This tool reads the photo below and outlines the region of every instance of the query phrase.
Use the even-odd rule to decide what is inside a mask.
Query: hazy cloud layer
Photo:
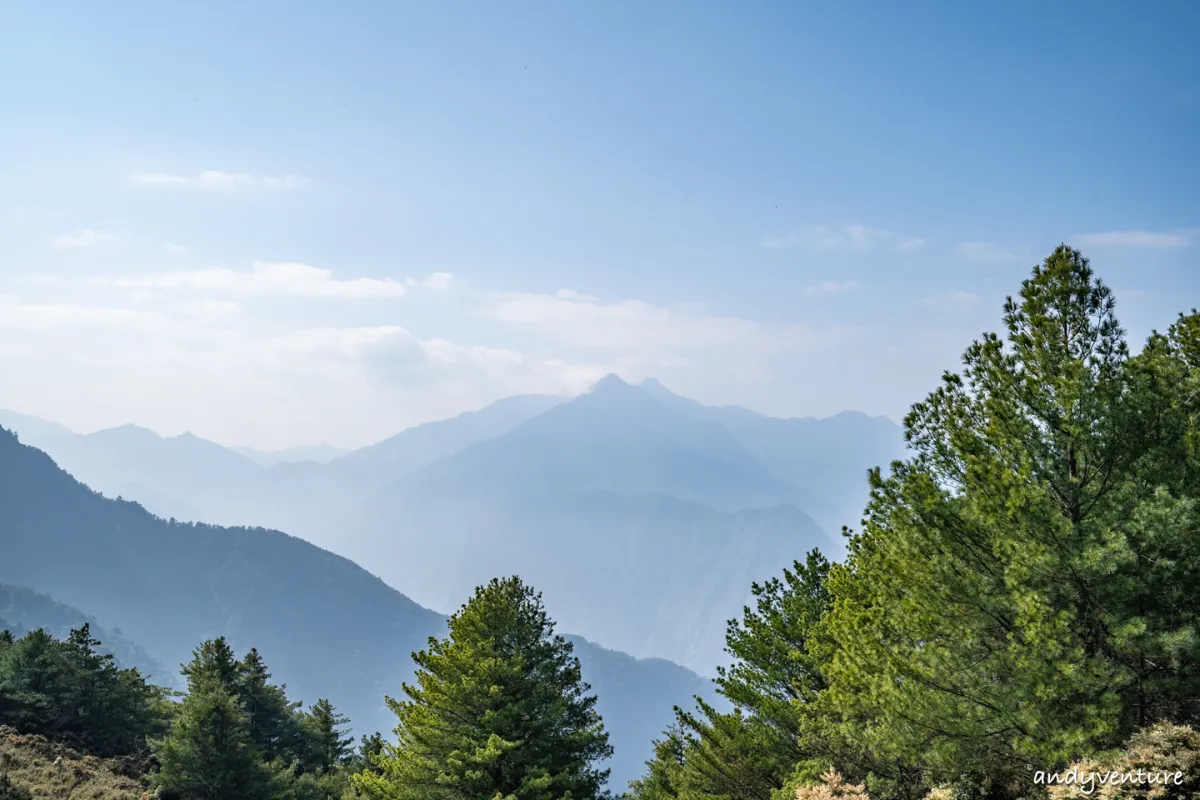
[[[111,234],[91,229],[85,229],[60,236],[53,240],[52,245],[59,248],[84,248],[101,246],[113,244],[118,241],[117,237]]]
[[[279,189],[294,189],[308,184],[307,179],[293,174],[275,175],[256,175],[245,173],[216,170],[204,170],[197,174],[187,175],[158,172],[140,172],[129,175],[130,183],[146,186],[171,186],[190,187],[208,190],[232,190],[256,187]]]
[[[900,417],[908,404],[924,395],[977,332],[993,323],[1001,295],[966,282],[958,288],[921,287],[906,298],[886,288],[884,274],[856,262],[853,275],[830,264],[805,265],[810,277],[791,283],[779,312],[755,318],[730,311],[737,304],[669,303],[571,290],[515,291],[480,286],[443,270],[408,276],[395,270],[367,275],[341,265],[318,266],[300,261],[253,261],[248,267],[196,266],[192,248],[165,245],[172,237],[161,236],[133,262],[141,243],[126,238],[115,248],[110,234],[86,228],[59,237],[54,250],[39,246],[51,265],[0,281],[0,363],[7,380],[0,404],[87,430],[133,421],[169,434],[190,430],[218,441],[272,449],[326,440],[348,448],[374,442],[412,424],[444,418],[517,393],[576,394],[611,371],[632,382],[655,376],[677,391],[712,404],[741,404],[775,415],[828,414],[849,408]],[[805,248],[813,256],[868,253],[885,263],[925,243],[878,228],[849,226],[836,230],[813,227],[773,246]],[[1036,259],[1020,249],[985,240],[924,249],[920,257],[983,263],[1010,290]],[[1172,250],[1191,242],[1188,232],[1121,231],[1077,237],[1095,248],[1124,246]],[[874,319],[879,309],[911,318],[907,328]],[[81,403],[70,387],[86,387],[88,403]]]
[[[171,434],[190,428],[219,441],[277,447],[324,439],[352,446],[376,441],[406,426],[459,413],[516,393],[577,394],[613,370],[632,381],[653,376],[670,380],[678,387],[761,382],[855,336],[855,328],[763,323],[688,306],[672,309],[633,299],[609,301],[568,290],[548,293],[450,291],[456,281],[443,271],[417,279],[342,277],[331,270],[295,263],[256,263],[251,271],[216,268],[26,282],[31,298],[0,298],[0,328],[18,334],[15,347],[0,349],[0,366],[14,379],[0,404],[58,419],[84,430],[133,420]],[[447,312],[494,327],[463,340],[416,334],[402,321],[417,300],[409,298],[379,317],[396,321],[371,324],[327,324],[339,302],[399,298],[408,292],[445,304]],[[48,396],[37,387],[64,384],[88,385],[89,403],[82,408],[67,395]],[[293,313],[276,306],[264,316],[261,303],[318,299],[318,306]],[[821,293],[842,292],[854,287],[830,282],[817,287]]]
[[[814,252],[839,253],[860,253],[883,248],[902,251],[909,251],[921,248],[925,243],[921,237],[898,234],[886,229],[856,224],[832,229],[824,226],[809,226],[793,233],[782,235],[769,235],[763,239],[764,246],[772,250],[799,248]]]
[[[331,270],[293,262],[279,263],[256,262],[251,271],[239,271],[218,267],[188,271],[168,272],[159,274],[96,279],[97,284],[126,288],[171,290],[186,289],[238,293],[289,294],[316,297],[351,299],[394,298],[403,296],[408,290],[405,283],[389,278],[369,278],[335,279]],[[438,286],[449,279],[435,279]]]

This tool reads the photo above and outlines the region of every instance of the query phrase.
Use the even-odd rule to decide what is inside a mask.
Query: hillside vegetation
[[[38,735],[22,734],[8,725],[0,725],[0,800],[29,800],[34,797],[58,800],[142,800],[150,789],[144,765],[133,763],[128,759],[104,759],[82,753]]]
[[[850,537],[848,559],[833,566],[815,551],[778,580],[756,587],[757,603],[728,634],[735,663],[718,678],[719,691],[737,707],[729,714],[700,703],[660,737],[648,774],[632,787],[638,800],[830,798],[1044,798],[1048,785],[1035,777],[1085,764],[1145,767],[1193,762],[1194,729],[1200,724],[1200,498],[1200,314],[1183,315],[1133,356],[1115,314],[1114,297],[1079,252],[1062,245],[1038,267],[1004,308],[1005,337],[988,333],[966,350],[961,373],[947,372],[940,387],[913,407],[904,424],[913,456],[871,476],[872,493],[863,529]],[[1196,797],[1194,785],[1142,785],[1126,796]]]

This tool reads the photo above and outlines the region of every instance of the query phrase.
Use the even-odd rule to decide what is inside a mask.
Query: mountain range
[[[43,627],[60,634],[86,621],[95,623],[94,631],[126,665],[138,665],[169,686],[175,677],[160,664],[180,665],[202,640],[224,634],[239,653],[256,646],[292,697],[309,703],[326,696],[351,717],[357,731],[390,730],[396,721],[384,704],[385,695],[399,695],[401,683],[413,676],[410,652],[425,647],[430,636],[444,635],[446,617],[420,606],[351,561],[278,531],[165,521],[133,502],[106,498],[78,482],[41,451],[20,443],[13,433],[0,428],[0,583],[25,588],[0,589],[0,626],[19,630]],[[636,659],[571,635],[586,678],[592,685],[615,749],[611,782],[618,787],[640,773],[653,740],[670,721],[674,704],[685,704],[696,694],[711,696],[711,683],[681,666],[661,659]]]
[[[7,630],[18,638],[30,631],[40,628],[61,639],[67,638],[71,631],[88,624],[92,637],[102,642],[100,651],[113,656],[120,666],[125,668],[134,667],[160,685],[172,688],[181,688],[177,673],[169,669],[140,646],[124,637],[119,629],[109,630],[100,625],[96,619],[75,608],[56,601],[51,597],[24,587],[0,584],[0,630]]]
[[[709,407],[671,392],[655,379],[633,386],[611,375],[580,397],[515,396],[459,417],[410,428],[384,441],[323,462],[256,459],[189,434],[167,438],[131,425],[79,436],[54,423],[0,412],[1,418],[85,484],[109,496],[134,499],[162,518],[281,529],[361,564],[423,606],[449,613],[477,585],[496,575],[518,573],[543,591],[563,626],[635,657],[664,657],[707,675],[723,662],[724,623],[741,612],[752,582],[770,578],[814,546],[838,557],[841,524],[855,525],[867,497],[866,470],[901,456],[904,440],[892,421],[849,411],[826,419],[776,419],[737,407]]]

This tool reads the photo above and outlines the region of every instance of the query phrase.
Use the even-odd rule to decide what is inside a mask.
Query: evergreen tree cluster
[[[403,685],[406,701],[386,700],[399,718],[395,745],[377,733],[363,736],[357,749],[345,733],[349,720],[322,698],[306,710],[288,698],[285,686],[273,683],[266,663],[255,648],[239,660],[224,637],[203,642],[182,669],[188,687],[179,703],[171,703],[166,691],[148,684],[136,670],[119,670],[108,655],[99,655],[86,626],[62,641],[39,629],[16,641],[8,632],[0,638],[0,723],[69,743],[91,754],[150,756],[159,797],[183,800],[340,800],[344,798],[420,798],[424,800],[586,800],[606,796],[607,771],[597,765],[613,753],[571,644],[557,634],[536,593],[517,578],[491,581],[451,619],[448,639],[430,639],[428,649],[412,655],[419,667],[416,686]],[[3,789],[18,798],[23,791],[0,772]]]
[[[846,562],[830,566],[815,552],[779,580],[753,588],[758,604],[730,626],[726,647],[735,662],[717,681],[735,710],[721,714],[702,702],[694,713],[677,709],[678,723],[659,741],[645,777],[631,785],[630,797],[648,799],[762,800],[866,792],[877,798],[1009,798],[1045,796],[1032,775],[1103,756],[1163,725],[1200,726],[1200,313],[1183,314],[1164,332],[1154,332],[1137,355],[1131,355],[1115,313],[1114,297],[1081,253],[1064,245],[1055,250],[1004,306],[1005,335],[986,334],[966,350],[961,372],[947,372],[938,390],[914,406],[904,422],[911,457],[869,474],[873,494],[860,531],[850,532]]]
[[[0,721],[23,732],[41,734],[103,757],[134,755],[145,750],[147,737],[163,731],[170,713],[164,690],[147,682],[136,668],[122,669],[117,666],[112,655],[99,652],[100,642],[93,638],[87,623],[63,640],[52,636],[42,629],[32,630],[17,640],[8,630],[0,631]]]
[[[352,753],[352,739],[343,733],[349,719],[337,713],[330,702],[322,698],[307,710],[287,698],[286,687],[272,683],[268,667],[255,648],[238,660],[224,637],[204,642],[182,670],[188,685],[186,696],[178,707],[169,733],[150,743],[159,766],[154,779],[161,788],[176,796],[201,800],[337,800],[346,788]]]
[[[285,687],[273,684],[266,664],[255,649],[238,661],[223,638],[203,642],[182,670],[189,687],[181,702],[172,702],[174,694],[150,683],[135,669],[120,669],[85,625],[61,640],[38,628],[17,639],[8,631],[0,632],[0,724],[66,744],[82,752],[101,757],[129,756],[135,765],[153,765],[153,778],[162,796],[204,800],[339,800],[348,787],[349,775],[367,768],[369,756],[382,750],[382,736],[363,737],[363,745],[357,752],[345,732],[349,720],[323,698],[306,710],[287,698]],[[21,798],[23,790],[0,771],[0,790]]]

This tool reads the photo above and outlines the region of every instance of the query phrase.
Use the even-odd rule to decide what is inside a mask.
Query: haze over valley
[[[579,397],[516,396],[448,420],[420,425],[374,445],[319,463],[314,461],[263,463],[189,434],[165,438],[134,424],[80,436],[48,420],[0,411],[0,423],[48,453],[65,470],[103,495],[134,501],[165,520],[280,529],[352,559],[425,607],[449,614],[474,587],[499,574],[521,574],[540,588],[564,628],[632,656],[668,658],[706,676],[725,663],[723,629],[749,599],[749,587],[789,566],[798,552],[841,550],[841,524],[855,527],[867,496],[866,469],[899,459],[904,449],[899,427],[889,420],[848,412],[826,419],[776,419],[735,407],[711,408],[674,394],[654,379],[631,386],[613,374]]]

